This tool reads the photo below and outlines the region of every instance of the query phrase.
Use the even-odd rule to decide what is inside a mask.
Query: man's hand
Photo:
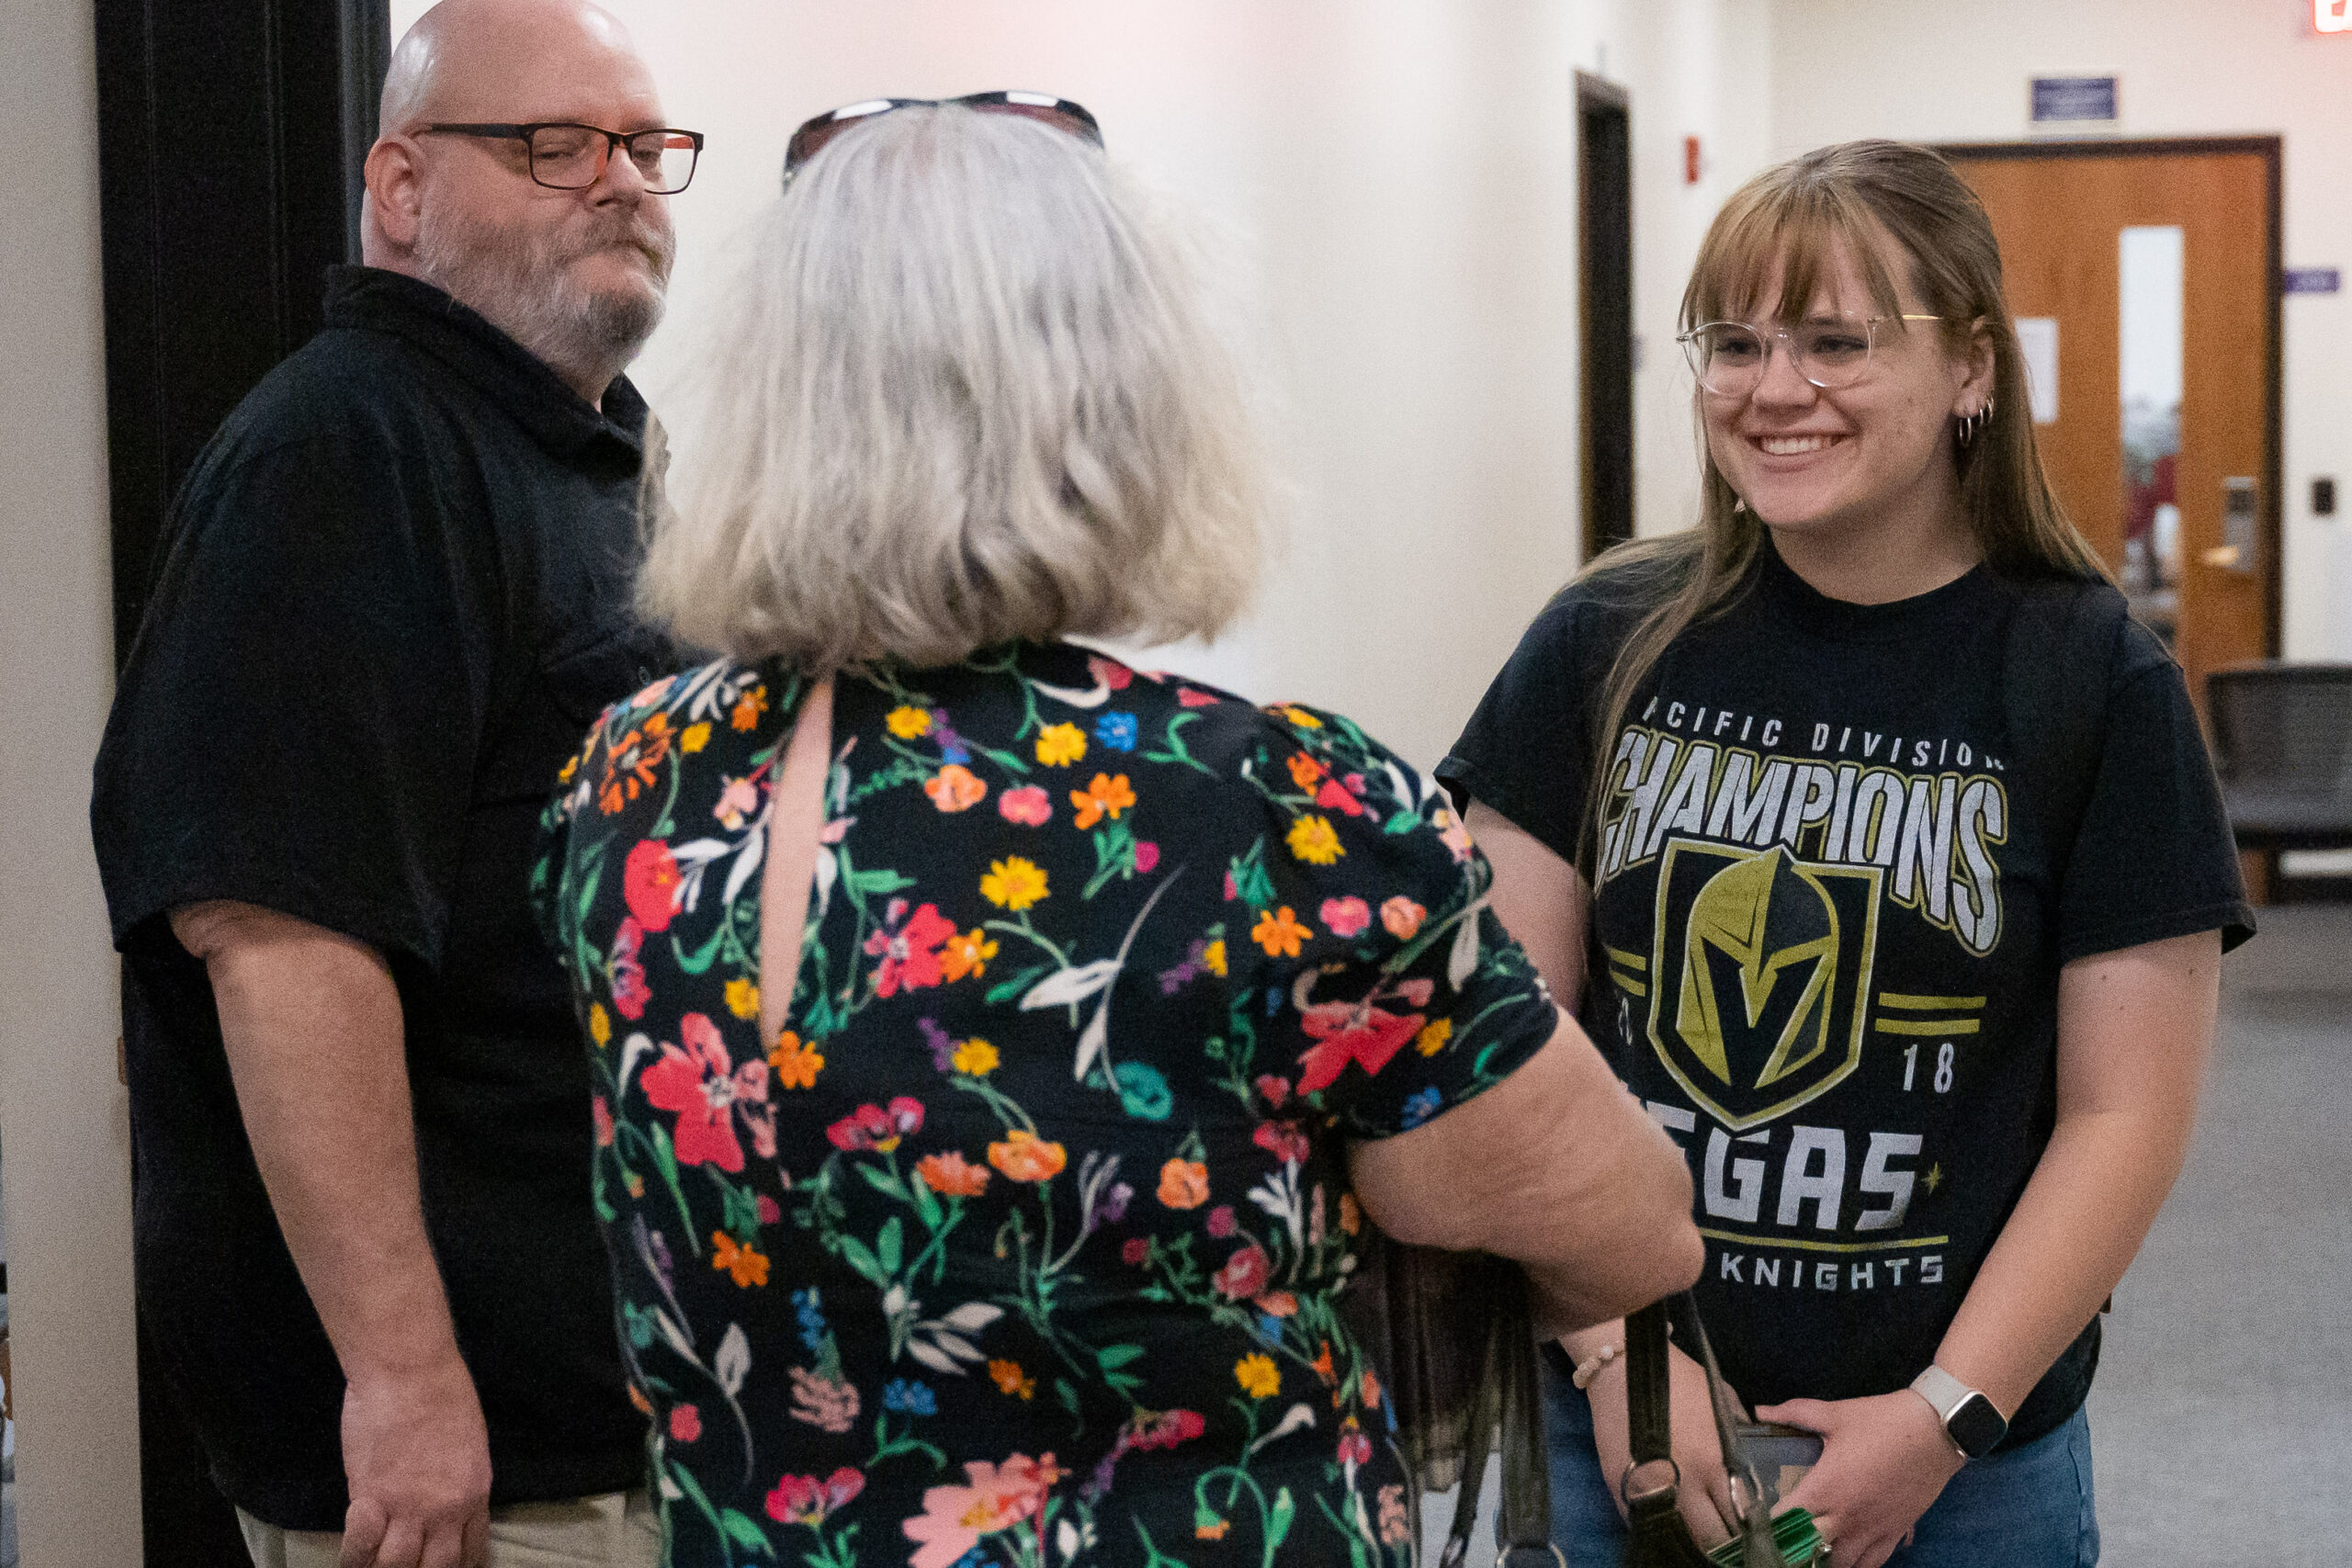
[[[342,1420],[342,1444],[351,1495],[339,1568],[480,1568],[487,1553],[487,1502],[492,1476],[485,1424],[473,1384],[463,1363],[453,1356],[442,1363],[411,1373],[356,1377],[347,1383]]]
[[[1792,1492],[1781,1499],[1781,1507],[1803,1506],[1812,1513],[1824,1537],[1832,1542],[1838,1568],[1881,1568],[1965,1461],[1945,1434],[1934,1410],[1917,1394],[1906,1389],[1884,1395],[1828,1402],[1800,1399],[1758,1410],[1758,1416],[1817,1432],[1826,1440],[1822,1457]]]
[[[1738,1517],[1714,1424],[1704,1370],[1678,1348],[1668,1344],[1669,1404],[1673,1454],[1680,1476],[1677,1506],[1702,1551],[1731,1538]],[[1594,1423],[1596,1449],[1602,1472],[1623,1516],[1626,1508],[1623,1489],[1631,1458],[1626,1363],[1622,1354],[1596,1374],[1589,1390]]]

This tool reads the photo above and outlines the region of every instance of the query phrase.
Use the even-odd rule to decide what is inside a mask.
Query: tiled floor
[[[2180,1568],[2227,1562],[2272,1568],[2335,1568],[2352,1544],[2352,904],[2286,906],[2261,912],[2262,935],[2227,960],[2217,1052],[2189,1163],[2140,1257],[2118,1292],[2090,1410],[2104,1562],[2117,1568]],[[1425,1539],[1442,1540],[1452,1496],[1430,1502]],[[1493,1563],[1491,1535],[1482,1522],[1468,1568]]]

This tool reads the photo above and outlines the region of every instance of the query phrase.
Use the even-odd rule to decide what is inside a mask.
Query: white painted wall
[[[1857,136],[1891,136],[1927,141],[2024,139],[2030,77],[2038,74],[2119,74],[2120,132],[2127,136],[2283,134],[2285,265],[2352,266],[2352,38],[2313,34],[2310,0],[2140,0],[2127,8],[2108,0],[1980,0],[1963,7],[1867,0],[1773,0],[1771,134],[1776,157]],[[2319,520],[2308,513],[2310,478],[2328,474],[2352,485],[2352,296],[2289,296],[2284,302],[2283,653],[2291,660],[2352,659],[2352,513]]]
[[[784,141],[802,118],[863,96],[949,95],[992,85],[1048,89],[1083,101],[1102,118],[1112,151],[1204,217],[1219,236],[1278,401],[1294,497],[1257,614],[1214,649],[1170,649],[1157,657],[1261,697],[1295,696],[1345,710],[1424,765],[1442,754],[1532,614],[1577,563],[1575,69],[1597,70],[1630,85],[1636,144],[1637,310],[1650,350],[1639,420],[1643,528],[1679,525],[1691,512],[1687,409],[1668,386],[1672,307],[1704,217],[1762,149],[1767,17],[1742,0],[1496,0],[1475,6],[1435,0],[876,0],[853,7],[810,0],[609,0],[652,65],[671,118],[712,138],[694,186],[674,204],[681,247],[672,314],[636,372],[690,444],[692,371],[727,244],[775,187]],[[1680,135],[1704,133],[1719,171],[1699,188],[1679,185]],[[426,6],[395,0],[396,36]]]
[[[89,0],[9,0],[0,10],[0,145],[42,152],[0,161],[0,876],[12,918],[0,951],[0,1154],[5,1168],[21,1554],[30,1568],[129,1568],[141,1552],[125,1096],[116,1075],[116,974],[86,824],[90,767],[112,690],[112,653],[104,418],[94,36]]]

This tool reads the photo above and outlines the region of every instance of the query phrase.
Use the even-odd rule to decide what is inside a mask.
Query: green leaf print
[[[722,1529],[731,1541],[763,1557],[773,1557],[775,1553],[764,1531],[758,1523],[739,1510],[731,1507],[723,1510],[719,1517]]]
[[[1238,896],[1256,908],[1262,910],[1272,907],[1276,897],[1272,881],[1264,865],[1264,839],[1261,837],[1254,840],[1247,852],[1231,860],[1228,870]]]

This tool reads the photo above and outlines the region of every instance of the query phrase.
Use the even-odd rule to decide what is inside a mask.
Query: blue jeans
[[[2079,1409],[2065,1424],[2030,1443],[1963,1466],[1917,1523],[1915,1544],[1894,1552],[1887,1568],[2092,1568],[2099,1558],[2087,1420]],[[1612,1568],[1623,1559],[1627,1534],[1595,1451],[1590,1407],[1586,1395],[1545,1366],[1544,1396],[1554,1538],[1572,1568]]]

